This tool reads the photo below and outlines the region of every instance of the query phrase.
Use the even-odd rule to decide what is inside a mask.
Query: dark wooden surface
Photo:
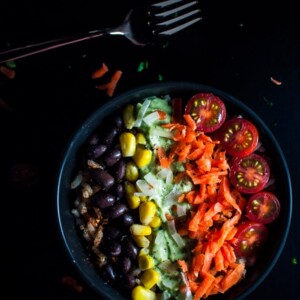
[[[69,263],[60,244],[55,230],[54,205],[54,193],[57,168],[69,138],[86,118],[109,98],[105,93],[95,89],[95,83],[90,74],[104,62],[109,66],[111,73],[118,69],[123,71],[122,79],[117,86],[116,95],[143,84],[156,82],[161,78],[165,80],[181,80],[194,81],[221,89],[243,101],[261,117],[273,132],[284,152],[290,170],[294,194],[292,223],[287,241],[281,256],[270,274],[258,288],[246,299],[299,299],[298,287],[300,280],[300,240],[299,201],[300,161],[299,157],[300,75],[300,5],[289,0],[276,4],[271,1],[231,1],[208,0],[200,2],[203,9],[203,21],[173,38],[167,44],[146,48],[140,48],[131,44],[122,37],[109,37],[72,46],[16,61],[16,77],[11,80],[0,74],[0,133],[1,145],[0,168],[2,192],[1,200],[2,216],[2,271],[6,285],[10,284],[9,295],[20,294],[22,298],[95,300],[100,298],[89,290]],[[14,1],[0,1],[0,50],[11,47],[116,24],[122,20],[133,1],[75,1],[26,1],[22,3]],[[70,276],[83,286],[83,292],[78,293],[61,281],[64,275]],[[138,73],[137,68],[141,61],[148,61],[149,68]],[[273,83],[271,77],[283,82],[280,86]],[[96,83],[103,83],[102,79]]]

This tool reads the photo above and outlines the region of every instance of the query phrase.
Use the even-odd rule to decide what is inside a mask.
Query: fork
[[[89,40],[111,35],[111,36],[120,35],[126,38],[135,45],[142,46],[153,44],[159,40],[166,38],[184,29],[201,20],[200,11],[198,4],[198,0],[165,0],[161,1],[152,1],[148,5],[135,7],[129,11],[123,23],[116,27],[90,31],[83,34],[65,37],[29,45],[19,47],[0,52],[0,63],[19,59],[58,48],[69,45]]]

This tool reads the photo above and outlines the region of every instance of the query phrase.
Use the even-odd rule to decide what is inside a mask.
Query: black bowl
[[[287,237],[291,221],[292,201],[292,191],[288,167],[281,148],[270,130],[259,116],[242,102],[227,93],[211,87],[191,82],[166,82],[143,86],[129,91],[112,99],[97,110],[85,121],[72,138],[63,156],[58,176],[56,195],[57,215],[59,231],[68,255],[75,267],[86,282],[93,290],[104,298],[113,300],[125,298],[120,293],[112,288],[102,280],[96,267],[90,259],[84,246],[83,241],[76,228],[73,216],[71,212],[74,199],[71,195],[70,184],[74,178],[80,159],[80,149],[84,144],[89,136],[99,127],[106,116],[113,114],[115,110],[121,108],[127,103],[139,101],[145,97],[155,95],[167,94],[183,96],[187,98],[199,92],[211,92],[223,99],[229,115],[241,114],[256,125],[260,134],[260,139],[267,150],[271,155],[272,163],[271,168],[275,178],[280,179],[280,183],[277,187],[276,193],[281,201],[281,212],[279,218],[270,225],[270,233],[268,243],[254,267],[248,269],[245,279],[225,293],[214,297],[222,300],[243,299],[258,287],[272,270],[283,250]]]

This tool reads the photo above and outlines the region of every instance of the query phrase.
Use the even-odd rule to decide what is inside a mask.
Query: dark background
[[[54,207],[54,194],[57,171],[62,154],[72,134],[91,113],[110,98],[103,92],[95,89],[95,85],[106,82],[115,70],[123,70],[123,75],[116,89],[115,96],[141,84],[172,80],[193,81],[218,88],[240,99],[258,114],[270,128],[281,146],[289,166],[293,187],[293,215],[288,239],[279,260],[270,274],[257,289],[246,299],[298,299],[300,278],[300,241],[299,200],[300,162],[299,158],[300,74],[300,11],[299,2],[285,1],[277,4],[272,1],[231,1],[208,0],[200,2],[203,20],[189,29],[177,35],[166,43],[144,48],[134,46],[122,37],[108,37],[75,45],[16,61],[16,77],[11,80],[0,74],[0,132],[1,150],[0,161],[2,217],[2,251],[1,270],[11,299],[15,294],[30,299],[36,297],[44,299],[99,299],[84,283],[70,264],[59,241],[55,225]],[[0,49],[4,50],[13,47],[118,24],[135,1],[101,1],[67,0],[37,1],[29,0],[22,3],[14,0],[2,1],[0,5]],[[103,61],[111,68],[107,76],[96,81],[91,79],[91,73],[101,65]],[[67,284],[62,284],[64,275],[72,277],[84,288],[79,294]],[[150,67],[140,72],[136,71],[141,61],[147,61]],[[273,83],[271,77],[283,82],[280,86]]]

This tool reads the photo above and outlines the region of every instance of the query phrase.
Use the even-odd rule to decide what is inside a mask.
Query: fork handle
[[[87,40],[98,38],[105,35],[108,32],[105,30],[97,30],[93,31],[89,31],[89,32],[73,36],[69,36],[52,40],[47,41],[28,45],[15,48],[0,52],[0,64],[8,61],[15,60],[30,56],[58,48],[77,43]]]

